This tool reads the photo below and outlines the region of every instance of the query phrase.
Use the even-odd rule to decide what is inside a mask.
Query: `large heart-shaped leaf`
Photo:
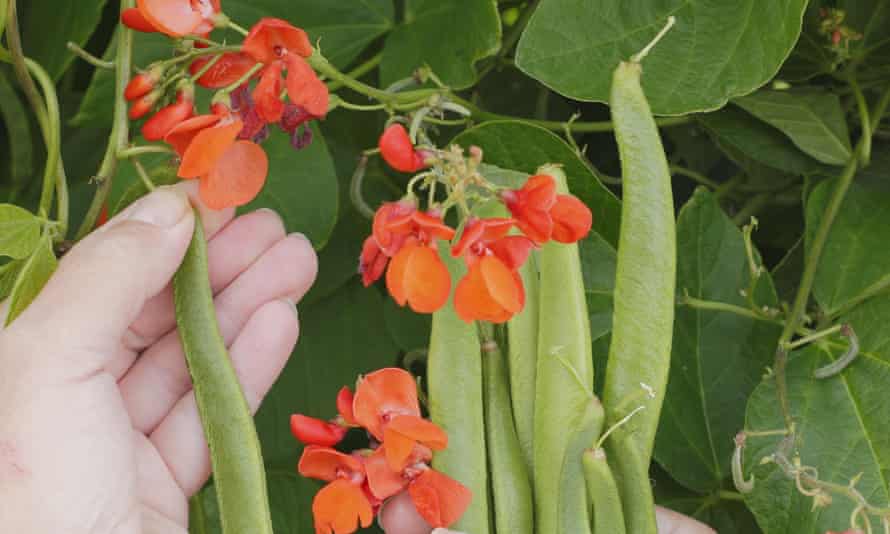
[[[824,171],[826,167],[807,155],[795,146],[790,140],[777,129],[766,124],[740,109],[733,106],[728,106],[722,110],[712,113],[700,115],[698,119],[715,138],[722,148],[731,147],[761,164],[789,173],[797,175]]]
[[[444,83],[456,89],[461,89],[471,86],[476,80],[475,62],[496,53],[500,45],[501,27],[495,0],[405,0],[405,21],[387,38],[381,69],[381,83],[386,86],[400,79],[409,77],[415,69],[428,65]]]
[[[886,385],[890,379],[890,338],[886,326],[890,318],[890,298],[880,297],[868,301],[845,318],[859,335],[861,348],[858,358],[840,375],[822,380],[812,378],[815,369],[839,358],[846,348],[846,342],[831,341],[812,346],[792,354],[787,367],[788,402],[797,433],[790,454],[800,456],[802,465],[817,468],[820,480],[845,485],[858,478],[856,488],[873,506],[886,507],[890,501],[890,418],[890,397],[886,393]],[[782,436],[749,437],[746,449],[746,466],[752,466],[756,478],[754,491],[746,497],[746,502],[755,514],[765,533],[823,534],[827,530],[842,531],[847,529],[854,503],[842,495],[834,495],[829,507],[812,510],[813,499],[800,493],[793,482],[773,463],[756,467],[761,459],[775,451]],[[784,427],[773,377],[768,377],[756,389],[749,400],[745,428],[750,431],[771,430]],[[872,528],[878,533],[881,527],[879,521],[873,519]]]
[[[814,283],[814,296],[827,314],[831,315],[871,294],[890,285],[890,253],[886,245],[887,230],[890,226],[890,201],[885,190],[876,190],[859,182],[854,182],[847,194],[827,238]],[[821,182],[813,191],[806,206],[807,246],[809,250],[837,180]]]
[[[736,99],[735,103],[753,115],[777,128],[787,135],[796,146],[817,160],[830,165],[844,165],[852,153],[845,117],[837,95],[821,91],[782,91],[764,90]]]
[[[451,141],[464,147],[475,145],[483,149],[485,161],[501,168],[533,173],[544,163],[563,164],[570,190],[590,207],[594,215],[594,230],[604,237],[614,247],[617,243],[620,215],[620,205],[616,197],[602,185],[586,163],[568,144],[555,134],[541,127],[521,121],[491,121],[466,130]]]
[[[70,40],[80,46],[84,45],[99,23],[106,0],[29,0],[23,4],[21,28],[24,50],[27,55],[42,65],[53,78],[59,78],[76,57],[68,51],[67,44]]]
[[[11,204],[0,204],[0,257],[6,256],[16,259],[20,259],[29,256],[39,243],[42,220],[25,209]]]
[[[720,108],[730,98],[748,93],[765,83],[776,73],[796,42],[800,31],[806,0],[671,0],[643,1],[589,0],[544,0],[531,19],[518,46],[516,61],[520,69],[562,94],[578,100],[607,102],[613,71],[617,65],[642,49],[664,25],[668,16],[676,16],[676,25],[652,51],[644,62],[643,86],[655,114],[679,114]]]
[[[729,462],[733,448],[732,438],[743,424],[745,401],[771,360],[781,328],[775,324],[724,311],[707,310],[681,305],[676,312],[670,376],[654,452],[656,460],[678,481],[688,488],[704,493],[720,489],[730,470]],[[750,287],[750,269],[742,233],[722,210],[715,197],[704,189],[698,189],[678,216],[678,248],[677,291],[695,298],[748,308],[748,303],[739,291]],[[775,307],[777,300],[769,273],[762,273],[757,283],[754,300],[758,305]]]

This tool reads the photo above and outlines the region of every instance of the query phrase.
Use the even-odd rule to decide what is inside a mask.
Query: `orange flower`
[[[378,144],[383,159],[394,169],[401,172],[412,173],[419,171],[426,166],[424,153],[416,151],[407,132],[401,124],[395,123],[386,128],[380,138]]]
[[[282,72],[287,69],[286,87],[290,101],[316,118],[325,117],[329,106],[329,93],[327,87],[318,77],[312,68],[304,59],[312,55],[313,51],[306,32],[281,19],[273,18],[264,18],[252,27],[242,46],[242,51],[256,61],[266,64],[261,75],[261,80],[254,91],[253,97],[256,102],[260,116],[269,122],[279,122],[285,109],[280,97],[282,90]]]
[[[503,191],[500,196],[515,218],[517,225],[522,232],[536,243],[541,244],[551,239],[564,243],[574,243],[586,236],[592,226],[592,214],[587,206],[572,195],[556,195],[556,183],[552,176],[542,174],[530,177],[521,189]]]
[[[214,27],[214,20],[221,10],[220,0],[137,0],[137,6],[139,13],[148,24],[157,31],[164,33],[172,37],[179,37],[189,34],[204,35],[210,32]],[[129,27],[143,31],[146,26],[135,15],[125,12],[123,20]]]
[[[181,123],[168,133],[165,139],[182,158],[178,173],[179,178],[200,178],[199,192],[203,202],[213,210],[243,205],[253,200],[263,187],[268,171],[268,159],[263,149],[251,141],[236,140],[243,127],[242,121],[234,116],[223,106],[216,105],[214,114],[197,116]]]
[[[166,106],[153,115],[150,119],[146,121],[141,130],[143,137],[149,141],[157,141],[163,139],[179,124],[193,116],[194,112],[194,96],[192,87],[188,87],[179,91],[176,102]]]
[[[237,81],[256,65],[256,61],[246,54],[239,52],[227,52],[198,79],[197,83],[203,87],[211,89],[219,89],[229,86]],[[196,74],[211,60],[212,56],[206,56],[193,61],[189,68],[191,74]]]
[[[448,443],[448,436],[442,429],[433,423],[418,416],[408,415],[401,415],[393,418],[385,425],[383,446],[389,467],[397,472],[402,471],[408,464],[413,452],[418,444],[433,450],[442,450],[446,448]]]
[[[352,391],[345,385],[338,393],[336,403],[339,415],[345,424],[351,426],[358,426],[355,420],[353,409],[354,396]]]
[[[390,257],[396,254],[404,243],[410,230],[405,224],[417,210],[416,202],[410,199],[404,199],[397,202],[386,202],[375,213],[372,226],[372,235],[383,253]]]
[[[298,471],[303,476],[330,482],[314,497],[312,509],[317,533],[334,534],[349,534],[357,530],[360,523],[362,527],[369,527],[374,515],[372,504],[364,492],[365,474],[363,463],[355,457],[329,448],[309,445],[305,448],[298,465]]]
[[[466,225],[460,240],[452,249],[452,256],[462,256],[469,267],[468,273],[457,285],[454,300],[455,310],[459,317],[465,321],[482,320],[502,324],[523,309],[525,301],[524,287],[517,270],[527,259],[535,244],[527,237],[506,235],[514,223],[513,219],[492,218],[488,219],[471,219]]]
[[[387,223],[387,230],[398,236],[406,236],[404,244],[393,257],[386,274],[387,287],[396,302],[401,306],[409,305],[412,310],[419,313],[431,313],[439,309],[447,302],[451,288],[450,273],[437,253],[436,239],[451,240],[454,235],[454,230],[446,225],[438,215],[415,211],[408,217],[395,218]]]
[[[426,469],[407,488],[419,514],[434,528],[447,528],[457,521],[464,514],[472,499],[472,492],[460,483],[441,473],[432,469]]]
[[[384,437],[385,426],[396,416],[409,415],[417,417],[421,415],[417,393],[417,385],[412,375],[403,369],[395,368],[385,368],[365,375],[359,382],[353,399],[353,413],[356,423],[366,429],[377,441],[383,441]]]

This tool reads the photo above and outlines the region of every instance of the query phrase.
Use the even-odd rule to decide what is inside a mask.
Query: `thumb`
[[[419,514],[408,492],[404,491],[399,494],[387,500],[379,514],[379,523],[386,534],[430,534],[432,528]]]
[[[37,350],[35,355],[44,354],[77,375],[90,374],[97,371],[115,354],[128,327],[135,320],[146,301],[158,293],[168,284],[183,258],[191,237],[195,221],[186,194],[172,188],[160,188],[135,203],[105,225],[72,248],[61,261],[58,269],[36,300],[10,327],[8,334],[21,333],[27,339],[39,341],[52,350]],[[59,362],[67,354],[72,355],[69,362]]]

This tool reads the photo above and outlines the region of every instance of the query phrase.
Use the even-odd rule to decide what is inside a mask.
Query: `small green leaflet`
[[[8,327],[31,303],[38,295],[57,267],[57,260],[52,247],[52,240],[49,234],[45,234],[39,241],[36,248],[32,254],[22,266],[11,292],[8,315],[5,322]]]
[[[0,204],[0,256],[6,256],[16,259],[26,258],[35,249],[40,239],[41,219],[24,209],[10,204]]]

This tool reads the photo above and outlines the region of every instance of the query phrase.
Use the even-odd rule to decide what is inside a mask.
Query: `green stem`
[[[154,191],[156,187],[146,171],[144,167],[139,160],[135,157],[131,157],[130,161],[136,170],[143,184],[148,192]]]
[[[358,79],[378,66],[382,60],[382,51],[367,60],[345,74],[345,76],[355,79]],[[344,86],[343,81],[332,81],[327,84],[329,91],[333,92]]]
[[[872,131],[867,102],[855,76],[851,76],[849,80],[850,87],[852,88],[854,97],[856,102],[860,120],[862,146],[860,152],[860,156],[859,160],[862,167],[868,166],[870,162],[871,152],[871,145]]]
[[[717,490],[717,497],[722,500],[737,501],[744,501],[744,497],[741,493],[732,491],[724,490]]]
[[[786,425],[790,427],[792,421],[788,404],[785,376],[785,369],[787,362],[787,352],[780,347],[786,346],[800,324],[806,308],[826,241],[834,221],[843,203],[846,194],[855,176],[863,146],[867,142],[862,137],[838,180],[813,239],[810,244],[802,277],[791,310],[779,339],[776,361],[774,365],[777,385],[777,393]],[[887,89],[873,109],[869,131],[873,131],[876,124],[880,121],[890,102],[890,89]]]
[[[688,295],[685,295],[678,300],[678,305],[691,307],[697,309],[731,313],[753,319],[761,321],[779,324],[785,324],[781,319],[770,317],[759,313],[751,309],[723,302],[704,300],[692,297]]]
[[[737,225],[744,225],[750,222],[751,218],[761,211],[765,207],[769,204],[774,195],[770,193],[760,193],[750,198],[735,215],[733,218],[733,222]]]
[[[540,0],[532,0],[524,10],[511,28],[510,32],[504,37],[501,48],[496,57],[499,59],[505,58],[517,43],[524,31],[531,17],[536,10]]]
[[[110,192],[118,164],[118,152],[122,150],[127,146],[129,133],[129,125],[127,113],[127,103],[123,95],[130,78],[132,55],[133,31],[122,25],[118,28],[119,32],[115,57],[115,85],[114,110],[112,128],[104,157],[97,172],[95,179],[99,184],[82,223],[75,236],[75,240],[80,240],[92,231]],[[133,0],[121,0],[120,8],[122,12],[127,9],[133,7]]]
[[[229,94],[248,81],[260,70],[264,67],[264,63],[257,63],[246,72],[237,80],[219,91],[218,94]]]
[[[252,415],[219,330],[208,273],[207,246],[201,220],[196,211],[194,234],[184,259],[174,278],[174,300],[178,329],[192,381],[195,398],[209,448],[223,534],[272,534],[272,527],[263,459]]]
[[[224,54],[221,53],[216,55],[211,59],[204,64],[197,72],[190,76],[189,80],[193,83],[197,82],[201,78],[223,58]]]
[[[108,70],[114,69],[114,63],[110,61],[106,61],[91,54],[75,43],[70,40],[67,44],[67,49],[88,63],[97,68]]]
[[[837,324],[825,330],[819,331],[801,338],[791,343],[786,346],[787,350],[792,350],[826,337],[840,331],[843,325]]]
[[[693,170],[677,165],[670,165],[670,169],[671,173],[681,175],[691,179],[696,182],[713,190],[719,189],[720,185],[703,174]]]
[[[422,89],[397,93],[390,93],[361,82],[335,68],[320,52],[316,51],[308,60],[311,66],[318,72],[334,82],[386,104],[401,104],[414,103],[443,92],[438,89]]]
[[[168,147],[161,145],[145,145],[141,146],[136,146],[122,149],[117,152],[117,158],[120,160],[129,159],[138,156],[149,154],[154,154],[158,153],[165,154],[174,154],[175,152]]]
[[[363,154],[360,159],[355,171],[352,177],[350,185],[350,198],[355,209],[363,216],[370,220],[374,219],[375,211],[367,203],[364,198],[362,192],[362,187],[368,160],[368,156]]]
[[[228,28],[232,29],[237,32],[241,34],[243,36],[247,36],[249,32],[247,32],[249,31],[236,23],[230,20],[229,20],[227,24]]]

